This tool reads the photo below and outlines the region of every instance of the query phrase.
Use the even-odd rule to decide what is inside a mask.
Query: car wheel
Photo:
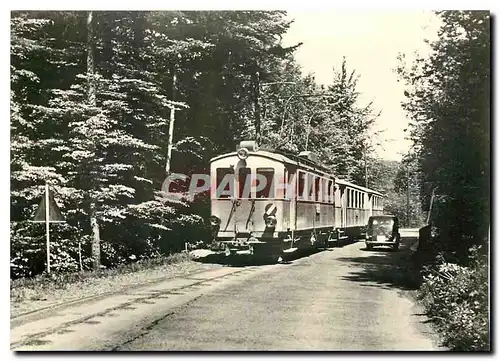
[[[373,245],[369,244],[366,245],[367,250],[372,250],[373,249]]]

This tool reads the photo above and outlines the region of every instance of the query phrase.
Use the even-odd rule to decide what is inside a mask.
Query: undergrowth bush
[[[489,312],[488,265],[487,258],[478,254],[477,249],[472,249],[471,261],[467,267],[445,261],[432,267],[427,268],[418,295],[428,314],[432,318],[443,338],[444,345],[454,351],[489,351]]]

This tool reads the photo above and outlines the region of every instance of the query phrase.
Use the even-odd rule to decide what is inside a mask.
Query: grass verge
[[[76,273],[42,274],[32,278],[17,279],[11,282],[10,294],[11,298],[11,316],[66,302],[109,292],[115,292],[161,278],[170,278],[177,277],[200,271],[211,269],[218,266],[211,264],[205,264],[193,261],[187,253],[179,253],[170,256],[138,261],[134,263],[117,267],[113,269],[107,269],[96,272],[85,271]]]

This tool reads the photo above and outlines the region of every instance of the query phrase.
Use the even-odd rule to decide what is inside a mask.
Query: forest
[[[11,12],[11,163],[11,278],[27,277],[42,273],[45,268],[45,226],[31,221],[44,192],[45,183],[49,184],[67,222],[51,224],[51,262],[53,271],[62,272],[106,268],[181,251],[185,243],[201,241],[207,237],[208,198],[202,194],[190,201],[165,200],[159,193],[167,173],[207,173],[210,158],[219,153],[234,150],[240,140],[255,139],[261,145],[292,152],[307,150],[316,152],[335,175],[386,193],[386,211],[398,215],[406,226],[422,226],[432,190],[439,187],[440,197],[452,203],[437,221],[458,226],[452,229],[471,244],[483,236],[489,201],[489,143],[489,114],[484,111],[489,95],[489,48],[468,44],[467,36],[485,41],[484,24],[465,13],[441,13],[444,23],[434,57],[407,65],[401,57],[400,78],[408,84],[406,110],[413,123],[414,150],[400,163],[376,158],[372,127],[380,113],[370,104],[360,104],[357,83],[359,76],[344,59],[340,68],[332,70],[331,84],[319,85],[312,74],[304,74],[293,56],[301,44],[285,47],[281,41],[291,24],[284,11],[90,11]],[[457,40],[456,29],[464,29],[465,40]],[[99,239],[99,250],[91,249]],[[80,266],[78,249],[83,257]]]
[[[443,345],[454,351],[491,351],[490,267],[491,191],[491,138],[490,134],[491,118],[491,63],[491,20],[489,11],[439,11],[438,15],[442,22],[438,34],[438,40],[430,44],[432,51],[429,57],[420,57],[409,63],[402,55],[399,74],[406,87],[406,99],[402,105],[410,119],[410,133],[413,140],[413,148],[402,162],[417,173],[421,207],[430,210],[427,225],[420,230],[419,245],[416,261],[421,267],[421,281],[418,292],[418,298],[440,334]]]
[[[233,150],[240,140],[255,139],[261,144],[288,151],[310,150],[317,152],[334,173],[365,185],[365,164],[376,162],[369,130],[377,116],[371,104],[358,105],[357,75],[344,61],[340,69],[332,69],[332,85],[319,86],[312,75],[303,75],[293,53],[301,44],[284,48],[281,39],[291,24],[283,11],[252,11],[84,12],[13,12],[11,19],[11,277],[31,276],[44,271],[44,223],[30,223],[48,182],[67,222],[52,224],[51,261],[53,270],[62,272],[99,267],[111,267],[136,260],[180,251],[186,242],[204,241],[209,207],[206,196],[202,195],[191,201],[166,200],[158,194],[167,173],[206,173],[210,158],[219,153]],[[92,242],[100,239],[100,260],[93,259]],[[82,265],[78,261],[78,249],[82,249]],[[176,125],[169,129],[172,114]]]

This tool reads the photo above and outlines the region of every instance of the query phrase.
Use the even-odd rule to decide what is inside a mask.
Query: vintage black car
[[[401,237],[399,231],[399,222],[398,218],[392,215],[378,215],[369,217],[365,242],[367,249],[371,249],[375,246],[391,246],[395,251],[399,249]]]

